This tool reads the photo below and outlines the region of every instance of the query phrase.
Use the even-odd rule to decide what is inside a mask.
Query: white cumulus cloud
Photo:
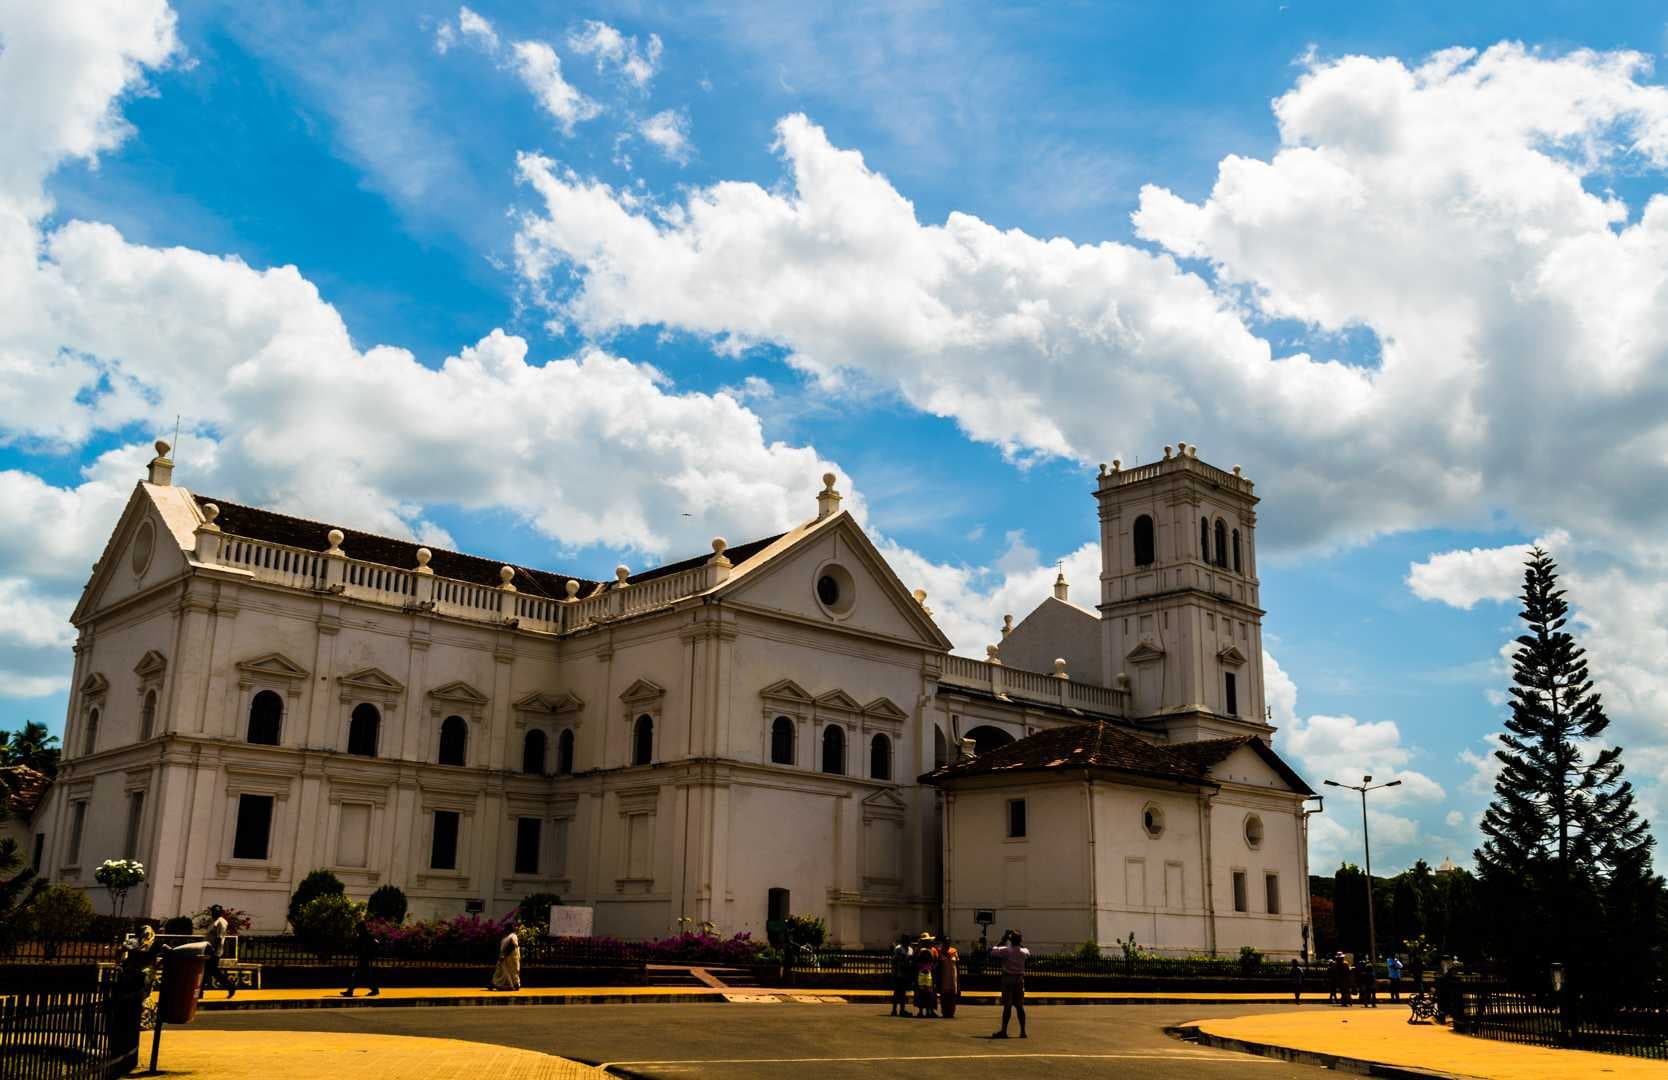
[[[663,51],[663,44],[658,35],[649,34],[646,44],[640,45],[637,36],[624,34],[615,27],[597,20],[588,20],[568,35],[568,45],[576,53],[594,56],[598,72],[611,68],[640,89],[646,89],[657,72]]]
[[[459,41],[468,41],[486,53],[501,67],[515,74],[545,112],[551,116],[564,134],[572,135],[576,125],[600,114],[600,105],[585,96],[564,77],[560,57],[549,43],[533,39],[512,41],[506,49],[491,22],[467,7],[461,7],[455,23],[443,22],[436,30],[436,49],[444,55]]]
[[[686,113],[669,109],[657,113],[645,119],[639,124],[639,133],[645,141],[656,147],[667,159],[682,164],[688,162],[693,149],[689,137],[689,119]]]

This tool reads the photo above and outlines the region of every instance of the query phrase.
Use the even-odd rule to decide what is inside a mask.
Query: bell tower
[[[1176,743],[1254,733],[1268,742],[1274,730],[1266,721],[1254,531],[1256,522],[1254,486],[1237,465],[1229,473],[1198,458],[1197,447],[1180,442],[1176,450],[1165,445],[1161,461],[1130,468],[1102,466],[1097,489],[1102,557],[1101,596],[1103,674],[1112,685],[1127,685],[1131,693],[1130,720]]]

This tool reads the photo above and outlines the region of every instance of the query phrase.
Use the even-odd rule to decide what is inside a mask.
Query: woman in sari
[[[938,994],[941,1014],[943,1018],[954,1018],[959,996],[959,974],[958,970],[959,952],[947,938],[939,949],[938,986]]]
[[[520,970],[520,950],[519,939],[513,926],[501,940],[499,948],[499,958],[492,977],[491,989],[513,991],[521,989]]]

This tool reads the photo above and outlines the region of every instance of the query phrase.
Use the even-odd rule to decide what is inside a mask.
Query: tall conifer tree
[[[1568,610],[1552,558],[1537,546],[1526,563],[1521,616],[1529,631],[1516,639],[1510,719],[1496,755],[1502,766],[1496,782],[1496,795],[1480,826],[1486,838],[1476,859],[1497,900],[1511,905],[1499,911],[1504,948],[1539,968],[1553,952],[1568,963],[1593,950],[1583,947],[1604,917],[1600,905],[1617,903],[1616,886],[1626,882],[1651,883],[1649,825],[1635,810],[1632,785],[1624,779],[1620,747],[1601,745],[1609,722],[1588,672],[1585,654],[1566,627]]]

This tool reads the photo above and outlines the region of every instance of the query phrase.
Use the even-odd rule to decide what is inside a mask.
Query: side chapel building
[[[811,518],[795,529],[640,573],[594,581],[421,546],[196,495],[173,483],[168,444],[159,442],[71,618],[78,632],[61,772],[31,824],[43,873],[108,900],[91,878],[103,858],[137,857],[150,872],[126,910],[163,918],[218,902],[252,912],[257,932],[283,929],[287,896],[310,869],[328,867],[360,898],[385,882],[402,887],[416,916],[505,910],[533,891],[594,907],[596,932],[629,938],[666,935],[685,917],[759,935],[788,912],[824,916],[835,944],[878,945],[916,928],[971,939],[980,908],[1044,948],[1126,938],[1163,952],[1299,951],[1308,937],[1305,783],[1273,752],[1265,717],[1252,481],[1206,464],[1191,447],[1139,468],[1102,467],[1097,487],[1103,567],[1096,609],[1071,603],[1065,581],[980,660],[953,655],[919,591],[909,592],[846,511],[829,475]]]

